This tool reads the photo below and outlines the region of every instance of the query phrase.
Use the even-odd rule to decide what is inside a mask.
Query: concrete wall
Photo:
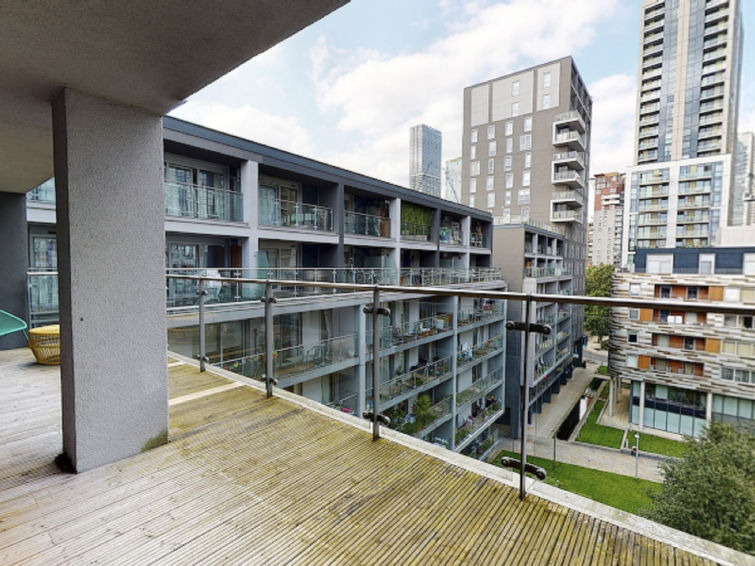
[[[26,219],[26,194],[6,193],[0,192],[0,263],[3,273],[0,279],[0,309],[4,310],[25,320],[27,316],[27,294],[26,273],[28,265],[28,241]],[[23,333],[18,332],[0,338],[0,350],[21,347],[27,344],[26,339]]]

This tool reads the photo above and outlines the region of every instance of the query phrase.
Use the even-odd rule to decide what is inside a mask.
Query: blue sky
[[[423,122],[443,131],[443,160],[460,156],[463,87],[562,56],[572,55],[594,99],[592,142],[592,173],[621,169],[631,164],[641,0],[508,0],[504,1],[414,0],[355,0],[198,92],[171,115],[404,185],[408,182],[409,126]],[[755,77],[750,70],[755,62],[755,50],[747,31],[755,32],[755,1],[743,1],[745,35],[740,122],[742,129],[755,129]]]

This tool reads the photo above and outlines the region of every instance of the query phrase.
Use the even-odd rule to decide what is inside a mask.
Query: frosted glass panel
[[[694,418],[689,415],[681,415],[680,420],[680,428],[679,433],[685,435],[692,436],[694,429]]]
[[[678,433],[680,424],[680,418],[679,414],[672,413],[668,413],[667,418],[667,431],[672,432]]]

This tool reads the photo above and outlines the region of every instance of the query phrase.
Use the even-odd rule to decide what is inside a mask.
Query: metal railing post
[[[378,440],[380,436],[379,431],[379,427],[378,416],[380,412],[379,371],[380,350],[379,319],[380,314],[379,309],[380,292],[377,286],[373,289],[373,307],[372,311],[373,327],[373,360],[372,377],[373,399],[372,426],[373,440]]]
[[[205,326],[205,297],[207,293],[206,286],[206,281],[200,278],[197,292],[199,299],[199,350],[200,372],[205,372],[205,364],[208,359],[206,355]]]
[[[273,376],[274,366],[274,331],[272,307],[276,300],[273,295],[272,283],[268,280],[265,285],[265,296],[264,300],[265,310],[265,345],[266,357],[265,355],[266,364],[265,381],[267,398],[271,398],[273,394],[273,385],[275,381]]]
[[[520,397],[521,397],[521,429],[520,488],[520,492],[519,497],[521,501],[526,497],[526,476],[525,472],[526,464],[526,438],[529,398],[528,376],[529,362],[530,315],[532,299],[531,294],[527,294],[525,301],[524,343],[522,380]]]

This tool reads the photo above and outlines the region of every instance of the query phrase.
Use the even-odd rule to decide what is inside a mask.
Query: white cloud
[[[199,123],[207,127],[296,153],[307,155],[312,155],[314,147],[310,133],[296,116],[281,116],[269,114],[248,105],[238,106],[231,106],[223,104],[207,104],[195,103],[180,107],[170,114],[176,117]]]
[[[466,16],[448,34],[421,51],[389,57],[377,51],[364,51],[356,54],[344,52],[321,37],[309,53],[319,109],[337,116],[337,127],[344,134],[356,135],[362,140],[354,149],[334,155],[341,165],[405,185],[408,177],[408,129],[412,124],[425,123],[443,131],[444,160],[459,156],[461,149],[462,91],[465,86],[513,71],[517,68],[570,54],[589,44],[594,34],[595,25],[615,9],[617,0],[574,0],[567,3],[560,0],[513,0],[507,4],[468,3],[464,9]],[[389,155],[363,154],[385,146]],[[389,140],[403,141],[393,149],[389,145]]]
[[[623,172],[633,162],[634,128],[636,97],[636,80],[634,76],[618,74],[606,77],[592,83],[587,87],[593,98],[592,134],[591,139],[591,174],[616,171]]]

